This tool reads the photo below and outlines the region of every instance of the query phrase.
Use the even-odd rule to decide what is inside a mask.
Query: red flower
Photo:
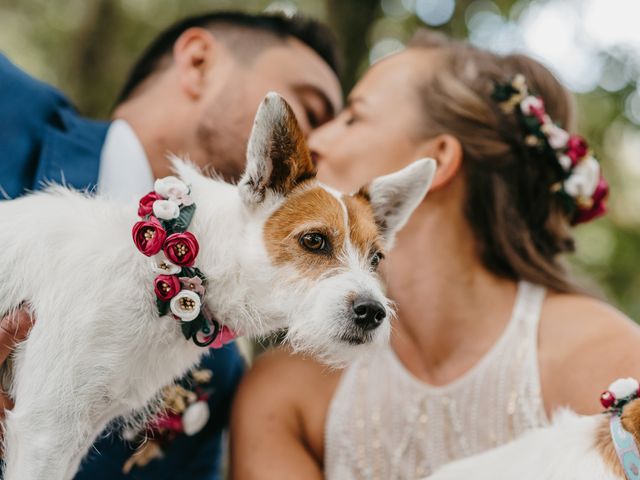
[[[148,221],[138,221],[133,227],[132,232],[134,243],[140,252],[147,256],[152,256],[158,253],[162,248],[162,246],[166,238],[166,232],[162,227],[160,223],[155,217],[151,216]]]
[[[151,192],[141,198],[139,204],[138,215],[143,218],[147,215],[151,214],[153,210],[153,205],[155,201],[163,199],[164,198],[155,192]]]
[[[604,391],[600,397],[600,401],[602,405],[605,409],[608,409],[614,405],[616,400],[615,396],[609,391]]]
[[[605,214],[607,210],[605,204],[609,191],[609,187],[607,182],[603,176],[601,176],[598,184],[592,198],[592,204],[590,208],[586,209],[578,209],[573,220],[574,225],[587,222]]]
[[[588,145],[585,139],[578,135],[571,135],[567,143],[567,148],[566,155],[570,157],[574,166],[587,154],[588,150]]]
[[[182,416],[180,414],[170,411],[159,415],[155,418],[151,420],[149,427],[155,431],[167,430],[173,432],[183,432],[182,420]]]
[[[159,275],[154,282],[155,292],[157,296],[160,300],[167,301],[174,297],[181,289],[181,283],[179,279],[175,276],[169,275]]]
[[[199,251],[199,245],[194,235],[189,232],[185,232],[183,233],[176,233],[169,236],[164,244],[163,250],[168,260],[173,263],[180,266],[192,266]]]

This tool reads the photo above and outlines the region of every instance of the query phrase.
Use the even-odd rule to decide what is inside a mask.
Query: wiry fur
[[[428,480],[458,480],[463,479],[496,480],[625,480],[618,467],[608,458],[602,454],[601,447],[598,443],[599,432],[608,428],[609,416],[580,416],[569,410],[562,410],[555,416],[551,426],[530,431],[515,441],[487,452],[454,462],[444,467],[428,478]],[[611,444],[611,437],[606,435],[606,441]],[[614,462],[620,462],[615,457]]]
[[[154,277],[149,260],[134,248],[130,231],[137,217],[136,206],[119,204],[54,185],[43,192],[0,204],[0,261],[4,274],[0,282],[0,312],[9,312],[27,300],[37,320],[29,338],[16,350],[11,393],[17,405],[7,414],[5,444],[6,480],[62,480],[72,478],[89,446],[111,419],[124,416],[142,417],[161,388],[182,375],[198,361],[204,350],[183,339],[178,323],[170,317],[158,317],[152,285]],[[205,176],[185,163],[174,161],[175,172],[189,185],[197,207],[190,229],[201,244],[196,265],[209,277],[204,302],[219,320],[242,335],[255,336],[290,326],[289,337],[296,348],[316,353],[330,361],[342,360],[354,347],[341,340],[341,334],[355,329],[349,311],[349,295],[366,294],[387,303],[375,274],[364,266],[364,259],[347,244],[341,255],[341,268],[312,280],[289,265],[274,265],[266,252],[263,231],[266,220],[287,201],[288,189],[313,179],[306,159],[288,158],[288,167],[280,172],[276,188],[266,176],[273,176],[272,156],[279,144],[268,133],[277,122],[278,138],[289,135],[297,142],[303,141],[282,98],[271,95],[267,106],[262,106],[256,120],[246,174],[240,188]],[[389,329],[387,325],[366,335],[365,342],[385,341]],[[412,198],[389,206],[390,210],[402,210],[407,216],[418,202]],[[432,169],[431,163],[423,161],[419,172]],[[296,179],[285,178],[286,172],[296,172]],[[304,152],[302,143],[290,151]],[[426,186],[415,194],[424,196]],[[405,183],[412,183],[405,171]]]

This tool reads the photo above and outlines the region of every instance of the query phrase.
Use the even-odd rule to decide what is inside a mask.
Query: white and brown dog
[[[602,403],[607,407],[614,403],[615,398],[623,399],[614,411],[594,416],[581,416],[567,409],[557,412],[550,427],[534,429],[512,442],[497,448],[447,465],[425,480],[631,480],[640,479],[640,454],[638,450],[640,443],[640,391],[638,381],[634,379],[620,379],[613,383],[604,395],[610,401]]]
[[[136,219],[135,206],[125,207],[105,199],[54,186],[45,191],[0,204],[0,262],[4,273],[0,282],[0,313],[16,309],[25,299],[38,320],[28,338],[16,351],[11,392],[17,404],[6,418],[5,455],[5,480],[65,480],[73,477],[85,452],[110,420],[142,410],[161,389],[196,363],[204,350],[185,340],[175,319],[158,315],[149,260],[138,252],[131,241],[131,228]],[[312,353],[328,362],[342,362],[361,349],[387,341],[391,311],[375,269],[396,233],[423,199],[435,169],[433,160],[419,160],[397,173],[375,179],[355,195],[344,196],[319,183],[303,136],[289,106],[277,94],[269,94],[259,108],[248,147],[246,172],[237,187],[205,176],[183,162],[175,161],[176,173],[188,184],[197,207],[190,229],[199,239],[198,267],[207,275],[208,287],[203,302],[219,321],[242,335],[257,336],[286,326],[292,347]]]

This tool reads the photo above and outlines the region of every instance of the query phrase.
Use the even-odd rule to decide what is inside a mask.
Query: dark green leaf
[[[170,306],[169,302],[162,301],[161,299],[157,298],[156,297],[156,302],[158,310],[160,316],[164,316],[165,315],[169,312],[169,308]]]
[[[193,336],[195,332],[191,323],[192,322],[180,322],[181,329],[185,339],[190,340]]]
[[[182,207],[178,218],[172,221],[173,223],[173,231],[177,233],[181,233],[186,231],[190,223],[195,212],[196,207],[194,203],[193,205]]]
[[[193,267],[193,273],[194,275],[199,277],[203,282],[203,284],[205,284],[207,279],[203,272],[196,267]]]
[[[167,235],[171,235],[174,231],[174,221],[170,220],[166,220],[158,219],[159,220],[161,224],[163,229],[167,232]]]

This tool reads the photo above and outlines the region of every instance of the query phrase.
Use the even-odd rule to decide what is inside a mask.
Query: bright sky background
[[[470,32],[469,38],[476,45],[502,53],[517,51],[525,52],[540,60],[552,69],[569,88],[577,93],[589,92],[600,86],[609,91],[621,90],[638,79],[640,70],[640,0],[522,0],[513,7],[508,18],[503,16],[495,3],[490,0],[478,0],[469,6],[465,14],[465,19]],[[437,26],[447,23],[453,14],[456,4],[456,0],[381,0],[382,7],[388,17],[401,20],[414,12],[426,25]],[[390,35],[378,39],[373,46],[370,61],[374,61],[387,54],[402,48],[401,40]],[[626,99],[626,116],[635,123],[640,125],[640,89],[636,88]]]

